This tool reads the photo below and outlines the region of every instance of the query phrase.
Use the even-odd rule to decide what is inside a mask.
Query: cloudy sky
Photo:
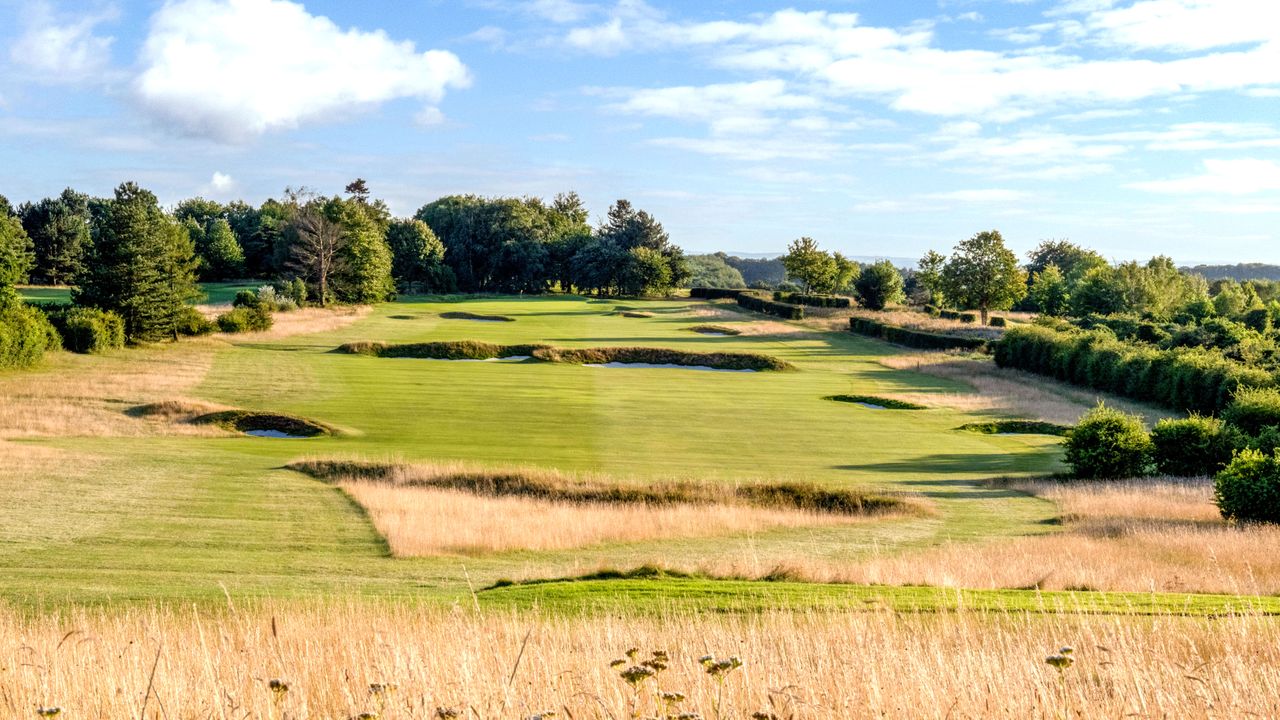
[[[359,175],[401,215],[448,193],[543,195],[576,189],[598,217],[613,199],[626,197],[655,214],[687,250],[769,252],[804,234],[850,254],[913,257],[984,229],[999,228],[1019,251],[1045,238],[1069,238],[1119,259],[1167,253],[1182,261],[1280,261],[1280,2],[1269,0],[854,0],[821,2],[578,0],[0,0],[0,192],[16,202],[56,193],[67,186],[99,195],[128,178],[154,190],[167,204],[192,195],[258,201],[300,184],[331,194]]]

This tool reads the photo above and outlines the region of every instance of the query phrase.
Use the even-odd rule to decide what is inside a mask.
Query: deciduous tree
[[[957,245],[942,271],[944,291],[948,299],[962,309],[979,309],[983,325],[987,324],[990,311],[1007,309],[1027,294],[1026,273],[1019,267],[1016,255],[1005,246],[1003,238],[998,231],[993,230],[979,233]]]

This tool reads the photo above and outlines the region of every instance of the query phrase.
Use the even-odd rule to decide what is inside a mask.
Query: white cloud
[[[766,112],[778,110],[808,110],[817,108],[821,102],[812,97],[788,92],[785,81],[771,79],[753,82],[717,84],[701,86],[681,86],[627,91],[626,99],[611,106],[614,110],[630,113],[679,119],[718,122],[742,120],[759,121]]]
[[[447,119],[443,112],[439,108],[432,106],[425,107],[414,116],[414,120],[419,126],[426,127],[432,127],[444,124]]]
[[[1140,49],[1201,50],[1232,45],[1274,42],[1280,41],[1280,4],[1267,0],[1143,0],[1121,8],[1106,7],[1091,10],[1084,22],[1100,41]]]
[[[10,57],[14,63],[35,71],[37,80],[44,82],[77,82],[100,75],[110,65],[110,53],[113,37],[94,35],[96,26],[115,17],[112,11],[96,14],[77,13],[74,19],[58,17],[49,2],[36,2],[29,6],[24,17],[25,30],[10,49]]]
[[[153,17],[141,57],[144,69],[135,82],[137,93],[147,111],[189,133],[224,141],[241,141],[272,130],[293,128],[304,122],[328,119],[399,98],[416,98],[432,107],[441,100],[448,88],[465,87],[469,82],[468,71],[456,55],[439,49],[419,53],[411,42],[395,42],[382,31],[342,30],[327,18],[310,15],[302,5],[286,0],[169,0]]]
[[[1244,159],[1207,159],[1203,161],[1204,173],[1200,175],[1166,180],[1132,183],[1129,187],[1150,192],[1176,194],[1212,194],[1243,195],[1269,191],[1280,191],[1280,164],[1274,161],[1248,158]]]
[[[1002,188],[982,188],[933,193],[925,196],[930,199],[962,202],[967,203],[1007,203],[1025,199],[1030,196],[1027,192]]]
[[[210,185],[215,190],[220,192],[228,190],[235,186],[235,182],[231,176],[220,172],[214,172],[212,176]]]
[[[593,10],[592,6],[572,0],[531,0],[527,7],[530,12],[556,23],[571,23],[580,21],[586,18]]]

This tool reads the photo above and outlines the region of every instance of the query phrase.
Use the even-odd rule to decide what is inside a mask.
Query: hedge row
[[[853,332],[897,344],[925,350],[950,350],[954,349],[976,351],[983,351],[987,349],[987,341],[981,338],[952,336],[910,329],[881,322],[872,319],[860,317],[851,317],[850,326]]]
[[[775,291],[773,297],[775,301],[784,303],[814,307],[837,308],[847,308],[851,306],[850,298],[841,296],[821,295],[813,295],[798,293],[788,293],[780,291]]]
[[[1125,343],[1106,334],[1084,331],[1061,332],[1038,326],[1022,326],[1009,329],[994,346],[996,363],[1001,367],[1014,368],[1052,377],[1078,385],[1139,400],[1153,402],[1176,410],[1215,414],[1227,405],[1238,388],[1275,386],[1276,378],[1272,373],[1230,360],[1217,351],[1194,348],[1159,349]]]
[[[805,315],[803,306],[777,302],[752,292],[741,292],[736,296],[738,305],[746,309],[776,316],[786,319],[795,320],[803,319]]]
[[[690,290],[691,298],[706,299],[735,299],[742,293],[747,291],[744,289],[732,289],[695,287]]]

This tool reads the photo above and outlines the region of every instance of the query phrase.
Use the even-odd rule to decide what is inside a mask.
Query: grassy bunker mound
[[[748,484],[736,486],[682,482],[625,484],[601,477],[578,478],[551,470],[518,468],[498,469],[471,468],[454,464],[395,464],[341,460],[305,460],[288,464],[287,468],[326,482],[365,481],[404,486],[454,490],[494,497],[522,497],[569,503],[670,505],[679,504],[733,504],[769,508],[799,510],[813,513],[849,516],[874,516],[892,513],[923,513],[923,507],[904,498],[877,494],[851,489],[826,489],[803,483]]]
[[[333,429],[321,423],[304,418],[282,414],[237,410],[229,410],[205,414],[194,419],[194,423],[215,425],[231,431],[249,434],[256,433],[277,433],[281,436],[301,438],[308,438],[331,435],[335,433]]]
[[[528,356],[540,361],[571,364],[606,364],[610,363],[668,365],[734,370],[779,371],[795,369],[788,363],[768,355],[738,352],[702,353],[650,347],[609,347],[578,349],[559,348],[538,344],[502,345],[476,341],[438,341],[407,344],[393,344],[377,342],[358,342],[345,344],[337,348],[337,352],[385,358],[413,358],[459,360],[482,360]]]
[[[708,325],[704,324],[691,327],[687,329],[692,332],[706,335],[719,336],[737,336],[742,334],[740,330],[721,325]]]
[[[199,417],[220,411],[226,407],[195,401],[172,399],[135,406],[126,410],[124,414],[135,418],[155,420],[166,422],[190,422]]]
[[[726,370],[782,371],[795,369],[793,365],[774,357],[757,353],[732,352],[702,353],[661,348],[639,347],[602,347],[580,349],[546,348],[532,353],[535,358],[551,362],[578,364],[607,364],[611,363],[665,365],[696,367],[707,367]]]
[[[475,341],[437,341],[431,342],[404,344],[393,344],[377,342],[358,342],[345,344],[337,348],[338,352],[364,355],[383,358],[407,358],[461,360],[482,360],[534,355],[536,351],[547,348],[550,346],[533,344],[521,345],[504,345]]]
[[[1023,420],[1004,420],[985,422],[971,423],[960,426],[955,430],[985,434],[1032,434],[1058,436],[1066,436],[1071,427],[1048,422]]]
[[[625,318],[629,318],[642,319],[655,317],[652,313],[637,311],[620,311],[615,314]]]
[[[900,410],[926,410],[926,406],[904,401],[869,395],[849,395],[844,394],[829,396],[823,399],[832,401],[856,404],[871,407],[875,409]]]
[[[445,319],[479,321],[488,322],[514,322],[515,318],[501,315],[490,315],[459,311],[440,312],[439,317]]]

